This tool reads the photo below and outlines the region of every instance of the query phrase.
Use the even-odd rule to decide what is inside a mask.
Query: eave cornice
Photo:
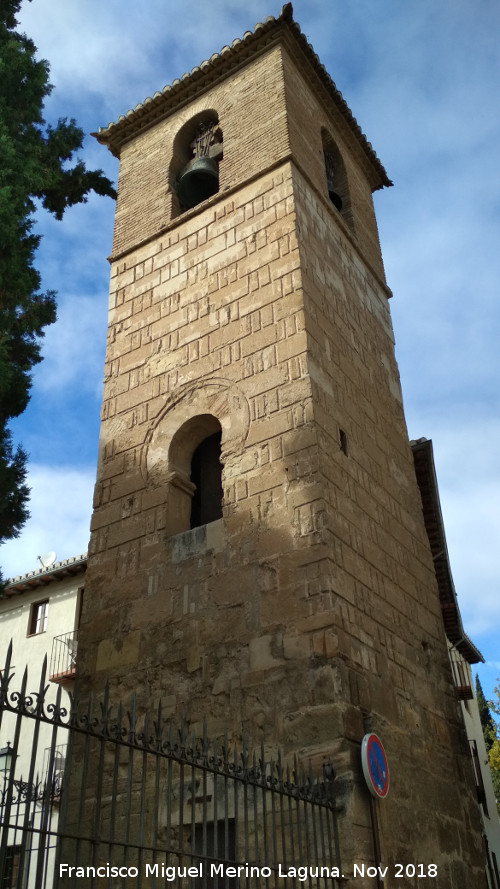
[[[194,68],[140,103],[103,128],[92,134],[118,158],[122,147],[140,133],[157,123],[204,91],[216,84],[230,73],[243,66],[273,45],[281,42],[289,49],[309,81],[315,80],[316,89],[320,88],[341,115],[362,151],[371,170],[370,178],[373,190],[392,185],[381,162],[356,121],[342,95],[294,20],[292,4],[287,2],[277,18],[269,16],[262,22],[257,23],[253,31],[249,31]]]
[[[421,496],[424,521],[433,559],[438,588],[444,627],[448,639],[470,664],[484,662],[484,658],[466,634],[464,630],[451,570],[442,514],[431,440],[424,438],[411,442],[417,481]]]
[[[57,562],[47,568],[42,568],[16,577],[8,580],[3,591],[3,596],[7,598],[11,596],[29,591],[39,587],[43,587],[55,581],[59,581],[63,579],[85,573],[87,566],[87,553]]]

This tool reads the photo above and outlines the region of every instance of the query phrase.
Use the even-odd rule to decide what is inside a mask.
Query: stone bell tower
[[[391,793],[378,815],[384,858],[406,862],[435,862],[443,868],[460,853],[466,875],[474,872],[478,854],[468,769],[452,687],[436,582],[404,419],[385,279],[372,200],[373,191],[392,184],[341,96],[294,21],[289,3],[278,18],[270,18],[96,134],[120,160],[99,461],[81,635],[80,688],[100,690],[107,679],[120,695],[134,687],[144,707],[161,697],[170,715],[186,712],[196,731],[206,716],[209,735],[228,734],[296,754],[318,770],[326,759],[344,779],[347,856],[354,860],[371,846],[370,822],[359,764],[360,743],[367,730],[382,735],[391,766]],[[452,886],[444,870],[434,886]]]

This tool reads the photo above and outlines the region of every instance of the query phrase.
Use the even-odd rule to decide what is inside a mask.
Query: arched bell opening
[[[347,177],[345,166],[342,156],[336,144],[330,134],[324,129],[322,133],[323,153],[328,197],[335,208],[350,226],[352,229],[353,223]]]
[[[223,155],[222,132],[220,128],[217,114],[213,111],[205,111],[194,117],[181,128],[174,141],[174,150],[170,173],[170,180],[174,197],[175,211],[179,213],[196,206],[216,194],[219,189],[219,164]]]

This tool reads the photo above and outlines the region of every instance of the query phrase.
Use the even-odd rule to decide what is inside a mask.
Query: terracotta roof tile
[[[102,144],[106,144],[113,154],[119,156],[121,146],[142,130],[152,125],[161,117],[169,113],[182,101],[186,93],[198,82],[201,87],[208,86],[227,70],[228,61],[235,66],[245,61],[267,41],[284,34],[292,38],[300,56],[308,62],[354,135],[377,174],[377,181],[374,188],[392,185],[379,159],[357,123],[342,95],[293,18],[292,3],[287,3],[277,18],[270,16],[256,24],[253,31],[246,31],[241,38],[235,38],[230,47],[226,45],[191,70],[164,87],[119,117],[116,122],[111,122],[93,134]]]

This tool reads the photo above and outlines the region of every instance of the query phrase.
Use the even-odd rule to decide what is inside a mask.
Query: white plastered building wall
[[[460,694],[460,704],[467,737],[471,748],[471,754],[475,775],[481,819],[487,854],[487,876],[490,889],[495,889],[500,883],[499,875],[500,863],[500,821],[491,776],[475,690],[471,665],[450,642],[449,651],[455,682],[459,692],[468,689],[470,694]]]
[[[7,703],[0,713],[0,749],[4,755],[1,759],[4,770],[6,762],[5,752],[11,748],[15,751],[14,776],[6,854],[9,880],[14,878],[19,868],[23,869],[23,885],[28,889],[35,886],[38,858],[28,847],[20,832],[13,827],[26,819],[27,806],[33,837],[38,836],[42,814],[42,805],[33,800],[41,791],[47,778],[49,763],[52,760],[50,809],[46,826],[48,837],[44,866],[47,886],[52,885],[51,872],[54,866],[55,836],[59,814],[59,802],[67,739],[64,729],[58,729],[55,744],[51,725],[25,716],[20,721],[10,707],[16,708],[15,696],[21,692],[25,670],[27,677],[24,695],[28,708],[36,707],[41,687],[46,687],[43,709],[45,713],[57,700],[60,687],[59,706],[68,711],[76,667],[78,627],[86,559],[84,555],[58,562],[9,580],[0,601],[0,666]],[[1,802],[5,806],[8,775],[5,770],[0,773]],[[12,653],[8,675],[4,667],[11,643]],[[45,677],[42,682],[45,661]],[[54,749],[50,758],[51,744]]]

